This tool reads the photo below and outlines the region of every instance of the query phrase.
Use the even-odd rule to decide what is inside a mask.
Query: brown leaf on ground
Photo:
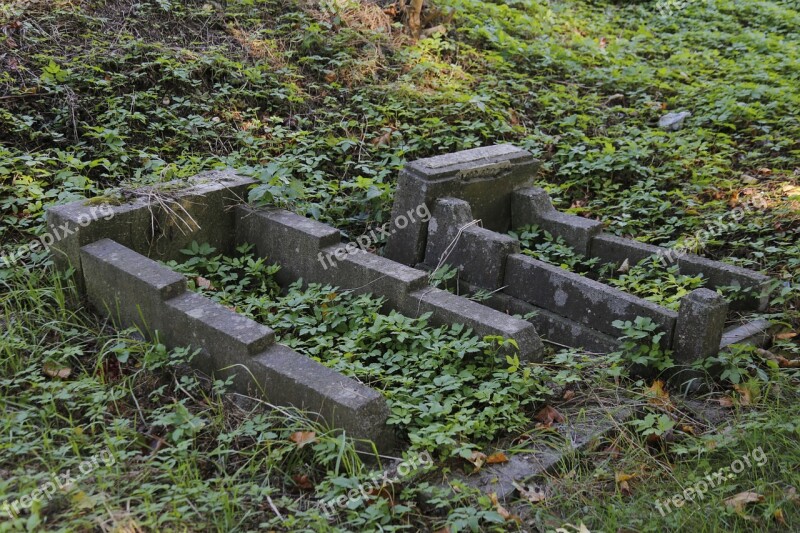
[[[726,506],[731,507],[738,513],[742,513],[745,506],[749,503],[757,503],[763,501],[764,497],[757,493],[749,491],[744,491],[727,499],[723,502]]]
[[[305,490],[313,490],[315,487],[313,483],[310,479],[308,475],[304,474],[295,474],[292,479],[298,488]]]
[[[796,368],[800,367],[800,360],[788,359],[782,355],[771,352],[767,350],[761,349],[757,349],[756,352],[761,358],[767,361],[773,361],[778,364],[779,367],[784,368]]]
[[[694,427],[690,425],[686,424],[679,425],[679,429],[683,432],[687,434],[695,435],[696,431]]]
[[[733,399],[729,396],[724,396],[720,398],[719,397],[718,401],[721,407],[730,408],[734,407],[734,403]]]
[[[500,464],[505,463],[509,461],[508,457],[502,452],[497,452],[490,455],[486,458],[486,464]]]
[[[568,401],[572,400],[575,396],[575,392],[573,390],[569,389],[564,392],[562,398],[564,401]]]
[[[665,384],[663,380],[655,380],[651,386],[645,389],[645,392],[648,397],[648,402],[653,405],[667,409],[673,409],[669,394],[665,389]]]
[[[786,526],[787,524],[784,514],[781,508],[778,508],[774,511],[773,516],[780,525]]]
[[[752,394],[750,389],[744,386],[740,385],[734,385],[734,390],[740,395],[739,400],[740,405],[747,406],[751,405],[752,401]]]
[[[799,334],[796,332],[781,332],[783,333],[776,334],[775,337],[776,340],[788,340],[793,338],[797,336]]]
[[[543,489],[539,487],[531,485],[532,486],[524,486],[516,482],[512,482],[512,484],[519,493],[521,497],[532,503],[542,502],[546,500],[546,495]]]
[[[471,457],[466,458],[474,467],[473,473],[479,471],[485,463],[487,459],[486,454],[478,451],[473,451],[470,456]]]
[[[545,427],[551,427],[555,423],[563,423],[565,419],[556,409],[548,405],[541,409],[534,417],[535,420],[539,422]]]
[[[491,501],[496,511],[503,519],[507,521],[512,520],[517,520],[518,518],[510,513],[506,508],[499,503],[498,499],[497,494],[493,492],[490,496]]]
[[[378,137],[372,140],[371,143],[375,146],[386,145],[390,144],[392,134],[394,130],[388,130]]]
[[[635,477],[637,475],[635,474],[626,474],[622,472],[616,472],[615,475],[615,479],[616,483],[620,483],[625,482]]]
[[[64,366],[53,363],[45,363],[43,366],[43,372],[47,377],[53,378],[66,379],[71,375],[72,369]]]
[[[632,492],[627,481],[623,481],[618,484],[621,495],[622,494],[625,496],[631,496]]]
[[[213,290],[213,286],[211,281],[201,276],[197,276],[195,279],[195,284],[196,282],[197,287],[208,290]]]
[[[290,440],[296,444],[297,444],[298,448],[301,448],[307,444],[312,443],[316,441],[316,433],[312,431],[299,431],[294,433],[290,436]]]

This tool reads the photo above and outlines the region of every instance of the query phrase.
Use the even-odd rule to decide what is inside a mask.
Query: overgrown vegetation
[[[613,264],[601,264],[597,257],[587,258],[565,243],[561,237],[555,238],[549,233],[536,226],[528,226],[508,234],[519,240],[524,254],[529,255],[544,262],[581,274],[670,309],[677,311],[682,297],[705,284],[702,274],[694,276],[679,273],[677,264],[669,265],[668,261],[656,256],[645,259],[634,265],[625,264],[619,268]],[[735,296],[732,288],[726,292],[729,297]]]
[[[0,524],[0,530],[315,530],[553,529],[584,523],[591,530],[792,530],[800,520],[797,498],[800,429],[796,418],[800,264],[800,164],[800,12],[794,0],[706,0],[690,2],[663,18],[653,2],[513,0],[509,2],[436,0],[422,12],[423,26],[445,25],[445,29],[415,43],[402,34],[399,21],[376,5],[349,0],[315,3],[292,0],[177,1],[173,0],[36,0],[0,3],[0,254],[11,254],[44,232],[44,209],[51,204],[109,194],[109,189],[180,180],[204,169],[231,166],[260,180],[250,200],[276,204],[330,223],[351,236],[388,219],[396,174],[407,160],[498,142],[514,142],[544,160],[539,180],[562,210],[601,220],[611,232],[666,246],[687,244],[703,231],[702,255],[765,271],[777,281],[768,317],[783,327],[769,353],[743,347],[702,363],[718,380],[701,405],[721,411],[712,425],[655,383],[629,380],[624,363],[666,364],[645,324],[620,324],[632,346],[616,357],[561,350],[536,366],[496,357],[494,342],[393,314],[379,314],[377,301],[318,286],[279,295],[268,263],[201,253],[184,268],[212,279],[214,297],[279,329],[284,341],[334,367],[379,385],[392,403],[393,420],[415,448],[439,451],[433,471],[420,471],[386,494],[342,510],[330,521],[312,504],[350,489],[369,475],[352,448],[298,413],[274,411],[224,393],[225,383],[206,381],[189,371],[190,353],[136,340],[132,332],[114,332],[88,312],[67,305],[69,291],[52,271],[48,251],[37,251],[0,265],[0,359],[3,420],[0,498],[9,502],[31,493],[39,484],[108,448],[116,459],[50,500]],[[550,428],[531,428],[532,414],[550,390],[557,407],[596,398],[631,399],[642,414],[586,455],[563,461],[546,480],[546,499],[514,505],[524,524],[505,520],[489,496],[463,485],[451,490],[452,472],[473,467],[460,452],[520,449],[514,437],[549,435]],[[769,459],[764,466],[746,469],[700,500],[662,516],[653,505],[759,446]],[[677,278],[669,292],[650,269],[631,266],[622,288],[652,294],[663,302],[697,281]],[[535,252],[583,273],[592,269],[551,239]],[[682,130],[667,133],[656,125],[663,113],[691,110]],[[764,498],[741,507],[724,505],[727,498],[746,490]],[[734,220],[730,212],[758,197],[762,206]],[[316,441],[300,448],[291,435],[314,431]]]
[[[469,456],[476,449],[503,436],[519,433],[532,423],[533,406],[551,392],[534,378],[530,368],[520,368],[520,362],[501,354],[499,349],[510,340],[477,338],[461,325],[435,328],[427,324],[427,314],[415,320],[393,311],[387,315],[379,312],[383,300],[341,291],[333,287],[312,284],[304,290],[300,281],[293,284],[284,296],[269,290],[277,286],[272,276],[278,269],[251,255],[229,258],[213,254],[215,250],[195,244],[184,253],[193,256],[185,263],[172,265],[176,270],[202,282],[195,289],[274,329],[278,341],[384,393],[393,412],[388,423],[397,426],[415,450],[435,452],[445,458],[451,455]],[[238,250],[246,254],[252,246],[246,245]]]

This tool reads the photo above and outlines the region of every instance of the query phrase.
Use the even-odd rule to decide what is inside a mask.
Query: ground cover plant
[[[297,0],[231,0],[220,2],[161,0],[31,0],[0,3],[0,256],[0,385],[4,430],[0,436],[0,506],[19,500],[54,475],[78,468],[84,459],[114,454],[54,497],[12,516],[1,508],[0,530],[208,531],[281,530],[580,530],[790,531],[799,524],[797,395],[800,178],[800,10],[794,0],[702,0],[665,4],[657,1],[434,0],[423,11],[423,30],[443,26],[417,41],[407,38],[392,10],[351,0],[314,3]],[[645,323],[619,325],[630,347],[622,353],[599,355],[557,348],[539,365],[519,366],[502,358],[491,371],[462,381],[478,385],[459,397],[485,407],[489,374],[502,372],[511,391],[497,408],[503,424],[418,397],[430,382],[408,385],[408,369],[387,354],[403,354],[419,362],[435,345],[471,346],[474,363],[494,343],[456,331],[438,331],[398,315],[372,315],[375,302],[364,298],[365,317],[342,305],[351,297],[321,286],[280,296],[270,284],[269,264],[236,266],[236,279],[203,270],[219,290],[208,293],[281,324],[285,339],[339,369],[381,384],[394,395],[394,420],[412,445],[437,451],[435,465],[399,482],[391,495],[362,499],[326,518],[315,504],[367,479],[370,470],[350,447],[300,413],[275,411],[225,392],[226,386],[190,372],[191,353],[141,341],[134,332],[117,332],[86,310],[70,305],[70,285],[53,272],[49,251],[17,252],[44,232],[44,209],[50,205],[190,176],[204,169],[230,166],[259,180],[250,200],[280,206],[328,222],[352,237],[388,220],[397,171],[409,160],[499,142],[514,142],[544,161],[538,180],[562,210],[604,221],[606,231],[665,246],[691,245],[691,251],[765,272],[776,280],[770,308],[764,315],[780,326],[768,353],[743,346],[698,365],[712,377],[707,395],[685,403],[658,381],[630,379],[625,368],[633,359],[666,369],[668,355],[648,351],[653,333]],[[504,514],[489,495],[455,482],[452,472],[475,468],[460,452],[520,449],[513,441],[541,405],[515,406],[532,386],[526,376],[555,393],[541,399],[561,410],[589,398],[629,398],[639,415],[589,451],[563,461],[541,482],[543,498],[521,498]],[[746,455],[753,463],[709,491],[705,497],[661,513],[655,506]],[[691,111],[679,131],[659,129],[658,119],[669,111]],[[275,308],[242,296],[258,278]],[[328,318],[339,320],[352,349],[333,343]],[[574,261],[552,242],[545,251],[558,264]],[[423,421],[436,429],[443,442],[427,442]],[[301,447],[291,436],[312,432],[316,441]],[[730,215],[737,207],[753,204],[744,218]],[[285,311],[291,296],[303,311]],[[330,347],[315,353],[315,341]]]
[[[702,275],[692,276],[678,273],[678,266],[656,256],[645,259],[634,265],[626,265],[600,264],[599,258],[588,258],[577,252],[560,238],[555,238],[549,233],[536,226],[529,226],[508,234],[520,241],[522,253],[573,272],[581,273],[591,278],[670,309],[677,311],[682,297],[697,288],[703,287],[705,282]]]
[[[427,315],[414,320],[393,311],[388,314],[380,313],[382,299],[344,292],[335,287],[312,284],[304,289],[300,281],[293,284],[285,295],[278,294],[273,276],[280,266],[268,266],[264,259],[256,259],[249,253],[252,246],[246,245],[239,249],[244,255],[232,258],[214,254],[215,249],[195,244],[183,252],[192,257],[184,263],[171,263],[172,268],[192,278],[196,290],[275,330],[278,341],[382,392],[387,398],[392,414],[390,421],[416,451],[429,451],[446,458],[452,455],[468,457],[482,445],[506,435],[522,432],[533,420],[533,407],[551,392],[516,361],[509,361],[500,351],[505,339],[479,339],[461,325],[435,327],[427,325]]]

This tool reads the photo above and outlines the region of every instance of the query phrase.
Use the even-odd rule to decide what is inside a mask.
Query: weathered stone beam
[[[761,319],[741,325],[732,327],[727,329],[723,332],[720,344],[720,350],[728,349],[735,344],[741,344],[752,345],[758,347],[765,347],[771,339],[770,330],[773,326],[770,321]]]
[[[616,320],[633,320],[638,316],[650,318],[664,334],[660,343],[665,347],[670,347],[677,313],[609,286],[521,254],[515,254],[508,257],[504,292],[559,315],[581,323],[591,328],[610,335],[618,335],[619,331],[611,325]]]
[[[459,270],[459,279],[489,290],[499,289],[503,283],[506,259],[511,253],[519,253],[520,247],[519,242],[509,236],[482,228],[476,225],[470,225],[473,219],[469,204],[462,200],[450,198],[436,200],[429,223],[425,264],[433,270],[443,263],[453,266]]]
[[[104,239],[80,248],[81,262],[84,266],[83,281],[89,301],[97,311],[124,327],[137,327],[142,333],[150,337],[163,321],[166,301],[184,293],[187,285],[186,280],[183,276],[148,259],[111,239]]]
[[[272,403],[278,405],[290,405],[310,413],[316,413],[331,427],[344,429],[348,436],[356,439],[373,441],[379,450],[389,450],[397,445],[393,430],[385,424],[390,412],[386,401],[379,392],[320,364],[280,344],[276,344],[267,350],[255,356],[248,362],[247,366],[263,394]],[[369,449],[364,446],[357,446],[362,449]]]
[[[534,327],[526,321],[512,317],[471,300],[458,296],[446,291],[430,287],[412,293],[403,312],[409,316],[418,316],[428,312],[432,313],[431,322],[438,325],[459,323],[469,327],[479,336],[499,336],[516,340],[519,347],[520,361],[540,361],[543,355],[543,345]]]
[[[47,212],[48,234],[53,236],[52,252],[57,270],[65,271],[72,266],[78,274],[75,278],[79,291],[83,291],[80,247],[107,237],[141,254],[161,260],[182,259],[180,251],[194,241],[210,244],[223,253],[232,253],[235,217],[231,207],[246,200],[248,188],[255,180],[237,175],[231,171],[210,171],[198,175],[185,182],[172,182],[151,188],[139,190],[122,205],[97,204],[90,201],[70,203],[49,208]]]
[[[501,292],[495,292],[488,300],[482,301],[483,304],[506,314],[524,316],[533,314],[527,321],[534,325],[536,331],[543,341],[549,341],[566,346],[584,349],[591,352],[604,353],[615,351],[619,346],[619,342],[616,338],[592,329],[584,325],[531,304],[520,299]],[[471,292],[479,288],[468,284],[461,284],[464,290]]]
[[[512,224],[514,229],[529,225],[537,225],[554,236],[560,237],[580,254],[588,255],[590,250],[590,243],[595,236],[599,235],[602,229],[602,223],[582,217],[563,213],[555,209],[548,194],[542,188],[524,188],[515,191],[512,195]]]
[[[769,301],[768,289],[770,278],[760,273],[732,265],[704,258],[684,251],[647,244],[634,240],[605,234],[601,234],[592,240],[590,255],[600,258],[603,263],[621,264],[626,260],[632,266],[649,257],[658,257],[663,264],[668,266],[676,264],[681,274],[696,276],[701,273],[707,281],[707,288],[714,289],[724,286],[738,286],[756,292],[753,296],[730,304],[733,309],[756,309],[762,311],[767,308]]]

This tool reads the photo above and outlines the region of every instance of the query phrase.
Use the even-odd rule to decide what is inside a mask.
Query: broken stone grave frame
[[[637,316],[650,318],[663,331],[662,346],[673,351],[676,362],[685,365],[735,343],[761,341],[770,325],[767,321],[756,321],[724,331],[728,308],[764,311],[768,304],[769,277],[756,272],[687,253],[676,254],[667,249],[604,233],[601,222],[556,211],[545,190],[531,186],[539,164],[528,152],[510,145],[496,145],[410,162],[400,174],[393,210],[393,217],[424,201],[431,209],[432,217],[390,235],[386,248],[386,257],[430,271],[446,263],[458,269],[459,286],[469,293],[481,288],[492,295],[484,304],[507,313],[528,316],[542,338],[564,345],[605,353],[617,349],[619,332],[611,324],[617,320],[634,320]],[[681,274],[704,275],[708,287],[696,289],[682,299],[677,312],[599,282],[520,253],[520,243],[506,232],[534,224],[562,239],[579,253],[618,266],[627,260],[632,265],[653,255],[675,260]],[[723,286],[740,286],[755,296],[731,304],[713,290]]]
[[[170,347],[188,346],[200,351],[193,364],[203,371],[221,378],[232,376],[236,392],[262,395],[270,403],[303,409],[355,438],[373,440],[380,450],[395,446],[393,431],[385,424],[390,410],[380,393],[276,342],[273,330],[187,289],[186,278],[157,262],[182,259],[180,251],[195,241],[208,244],[229,255],[238,244],[253,243],[256,254],[282,266],[275,278],[283,288],[301,278],[307,283],[330,284],[355,293],[370,293],[385,298],[384,308],[415,317],[428,313],[432,324],[465,324],[479,336],[493,335],[516,340],[522,361],[538,360],[544,352],[538,332],[553,342],[605,352],[616,347],[611,321],[647,315],[665,330],[664,342],[683,362],[714,353],[722,346],[764,333],[765,324],[753,323],[722,334],[728,304],[712,290],[698,289],[683,299],[678,313],[520,254],[518,243],[504,232],[526,224],[538,224],[582,251],[610,262],[635,261],[653,254],[656,247],[603,234],[598,222],[557,212],[543,191],[530,187],[539,164],[527,152],[509,145],[499,145],[411,162],[400,175],[392,220],[425,204],[434,215],[426,222],[418,218],[390,234],[385,257],[343,245],[340,230],[282,209],[249,207],[244,199],[255,181],[225,170],[203,173],[184,185],[134,191],[121,204],[108,206],[102,219],[89,216],[94,206],[84,201],[53,207],[48,212],[49,229],[69,228],[52,247],[56,268],[73,271],[77,291],[100,313],[110,318],[118,327],[132,327]],[[762,288],[769,278],[753,272],[691,255],[678,260],[682,271],[706,274],[711,287],[734,284]],[[429,286],[429,270],[445,262],[458,267],[465,288],[496,291],[484,304]],[[340,258],[331,269],[319,261],[320,254]],[[766,305],[765,297],[746,304],[759,309]],[[528,321],[509,315],[538,312]]]
[[[187,289],[186,278],[158,262],[185,259],[180,252],[194,241],[210,244],[221,253],[232,254],[238,244],[253,243],[256,253],[282,265],[276,279],[285,288],[301,277],[308,283],[330,284],[355,293],[369,293],[386,298],[385,310],[396,309],[409,317],[429,313],[433,324],[466,324],[478,334],[515,338],[523,358],[535,359],[544,349],[532,325],[524,320],[513,318],[460,296],[427,285],[428,273],[344,245],[337,229],[281,209],[254,209],[244,203],[248,188],[256,182],[229,172],[213,171],[196,176],[181,188],[171,183],[166,188],[133,190],[121,204],[104,206],[104,218],[89,217],[97,202],[80,201],[51,208],[48,212],[48,229],[61,237],[52,247],[56,269],[71,272],[80,295],[97,311],[122,328],[135,327],[149,339],[158,340],[170,348],[187,346],[200,351],[192,363],[202,371],[220,378],[232,377],[235,391],[260,395],[273,405],[294,406],[357,439],[373,440],[379,449],[391,449],[396,443],[392,430],[385,424],[390,411],[382,394],[276,342],[273,330]],[[341,258],[332,268],[320,264],[319,254]]]

